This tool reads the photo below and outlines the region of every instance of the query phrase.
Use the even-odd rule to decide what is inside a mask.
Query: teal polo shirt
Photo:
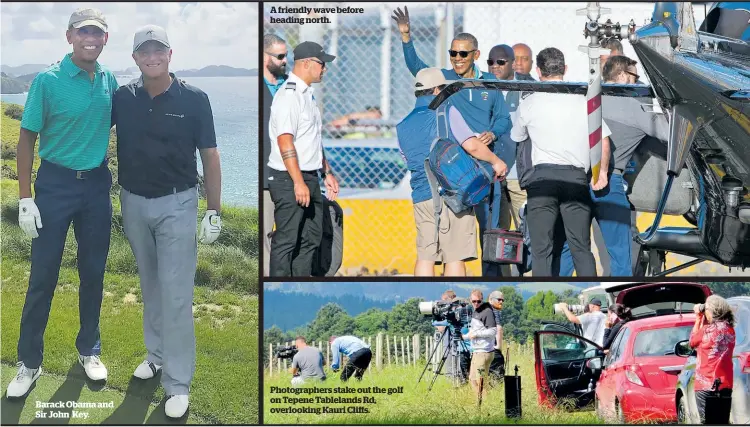
[[[272,96],[276,96],[275,95],[279,88],[283,85],[287,78],[287,76],[285,76],[277,79],[277,83],[275,85],[270,83],[264,76],[264,81],[266,85],[271,93]]]
[[[104,161],[108,147],[111,124],[112,99],[118,85],[114,74],[97,63],[93,82],[88,73],[74,64],[71,58],[72,54],[67,54],[61,62],[49,67],[38,74],[33,81],[29,90],[20,127],[39,134],[39,155],[42,159],[73,170],[88,170],[98,167]]]

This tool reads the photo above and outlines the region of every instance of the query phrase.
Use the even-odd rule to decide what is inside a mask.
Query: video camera
[[[420,302],[418,307],[420,312],[424,315],[432,315],[434,321],[438,322],[447,321],[450,325],[459,330],[464,327],[468,327],[470,323],[473,312],[473,307],[468,302],[459,300],[449,302],[445,301],[436,301]]]
[[[296,346],[292,345],[293,346],[285,346],[277,348],[275,354],[276,358],[281,359],[291,359],[297,354],[298,350]]]

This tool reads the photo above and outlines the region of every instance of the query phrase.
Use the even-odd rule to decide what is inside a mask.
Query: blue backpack
[[[436,224],[439,228],[439,220],[442,209],[441,198],[454,213],[459,214],[479,204],[489,197],[494,177],[494,172],[490,163],[476,159],[464,150],[460,144],[452,136],[447,115],[451,104],[445,101],[437,110],[437,120],[438,136],[431,145],[430,152],[425,162],[425,170],[432,192]]]

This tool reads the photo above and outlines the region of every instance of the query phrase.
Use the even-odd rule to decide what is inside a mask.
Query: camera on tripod
[[[473,312],[473,308],[468,302],[459,300],[449,302],[443,301],[436,301],[420,302],[418,306],[420,312],[424,315],[431,315],[434,322],[441,322],[445,321],[458,330],[469,326]]]
[[[296,346],[292,345],[293,346],[285,346],[277,348],[275,354],[276,358],[281,359],[291,359],[297,354],[298,350]]]

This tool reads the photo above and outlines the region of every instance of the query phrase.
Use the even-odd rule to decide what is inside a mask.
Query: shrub
[[[23,112],[23,107],[19,105],[15,104],[11,104],[6,107],[5,111],[5,115],[16,120],[22,120]]]

